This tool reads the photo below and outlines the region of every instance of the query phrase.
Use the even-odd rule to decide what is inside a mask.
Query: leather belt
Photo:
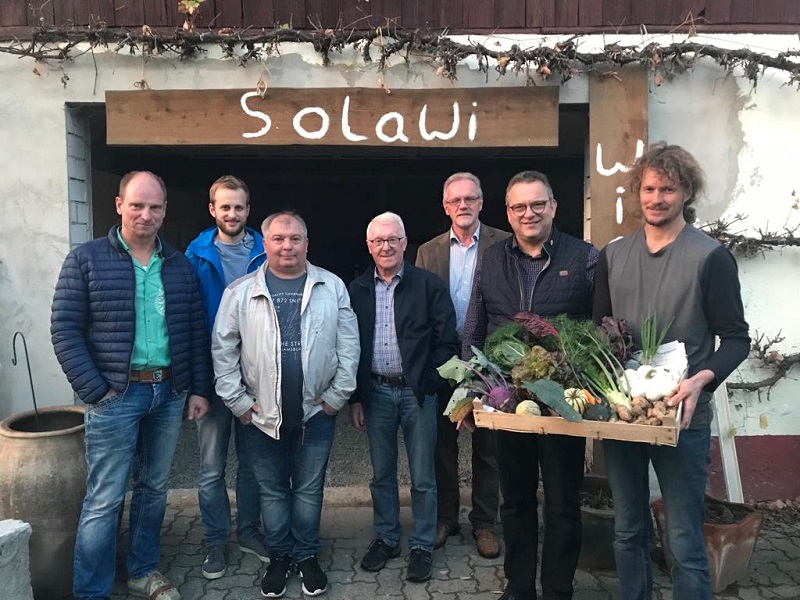
[[[171,372],[170,368],[159,368],[161,369],[145,370],[131,370],[129,373],[129,381],[140,383],[159,383],[169,379]]]
[[[372,377],[381,384],[386,385],[392,387],[404,387],[409,385],[407,381],[404,376],[388,376],[372,373]]]

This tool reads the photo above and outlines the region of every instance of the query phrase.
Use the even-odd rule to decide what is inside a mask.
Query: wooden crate
[[[621,422],[608,422],[585,420],[578,422],[571,422],[557,416],[532,416],[486,411],[481,400],[476,399],[473,404],[474,408],[473,414],[477,426],[491,429],[525,433],[556,434],[597,439],[608,439],[649,443],[657,445],[677,446],[680,428],[681,405],[674,417],[665,419],[663,426],[637,425]]]

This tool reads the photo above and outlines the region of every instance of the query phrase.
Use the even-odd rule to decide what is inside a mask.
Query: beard
[[[230,224],[220,220],[217,220],[216,222],[218,229],[228,236],[235,237],[239,235],[243,231],[245,227],[245,222],[232,223]]]

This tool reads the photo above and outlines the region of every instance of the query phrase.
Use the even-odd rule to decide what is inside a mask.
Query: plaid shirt
[[[402,363],[395,325],[394,312],[394,292],[403,275],[403,267],[388,284],[379,276],[376,268],[374,277],[375,283],[375,290],[376,310],[373,343],[372,372],[384,376],[402,376],[403,372]]]

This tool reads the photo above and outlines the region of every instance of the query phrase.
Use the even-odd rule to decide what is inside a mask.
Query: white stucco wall
[[[72,393],[54,357],[49,339],[49,313],[54,285],[69,244],[65,118],[65,103],[103,102],[105,90],[134,90],[134,83],[144,79],[151,89],[254,88],[262,73],[271,87],[378,87],[382,80],[389,89],[435,87],[524,86],[524,78],[478,73],[470,60],[461,68],[456,84],[436,76],[432,67],[420,57],[412,59],[410,68],[399,60],[382,76],[375,65],[363,65],[357,53],[332,54],[332,66],[326,68],[310,46],[288,44],[265,67],[254,63],[243,69],[234,62],[221,60],[215,48],[197,61],[150,60],[107,52],[96,53],[97,74],[90,54],[63,65],[46,66],[0,53],[0,109],[4,142],[0,148],[0,207],[5,218],[0,221],[0,418],[30,407],[30,393],[24,366],[11,367],[11,338],[18,329],[27,335],[38,399],[41,406],[72,403]],[[750,215],[745,226],[779,229],[788,218],[797,225],[798,212],[789,210],[791,190],[800,188],[797,167],[800,163],[800,94],[783,86],[783,75],[768,73],[754,93],[748,82],[726,76],[711,63],[704,62],[697,69],[654,88],[649,101],[650,139],[682,144],[697,155],[709,174],[709,202],[698,207],[700,219],[714,219],[742,212]],[[787,340],[779,349],[796,353],[800,344],[800,322],[790,299],[800,260],[798,253],[787,249],[741,263],[741,270],[747,315],[753,329],[772,334],[782,329]],[[791,415],[790,404],[800,391],[797,381],[787,381],[774,389],[769,400],[756,403],[759,408],[735,411],[743,433],[800,433],[800,417]],[[588,102],[587,78],[577,78],[562,86],[561,102]],[[540,38],[503,36],[491,41],[500,45],[537,45]],[[769,36],[770,44],[779,50],[797,46],[797,37]],[[598,36],[581,40],[581,50],[588,51],[611,39]],[[753,416],[758,410],[768,414],[769,428],[762,429],[763,420]],[[626,44],[642,42],[639,36],[619,39]],[[760,50],[766,43],[761,35],[752,43]],[[735,402],[753,406],[753,401],[737,396]],[[64,72],[70,77],[66,87],[60,82]]]

